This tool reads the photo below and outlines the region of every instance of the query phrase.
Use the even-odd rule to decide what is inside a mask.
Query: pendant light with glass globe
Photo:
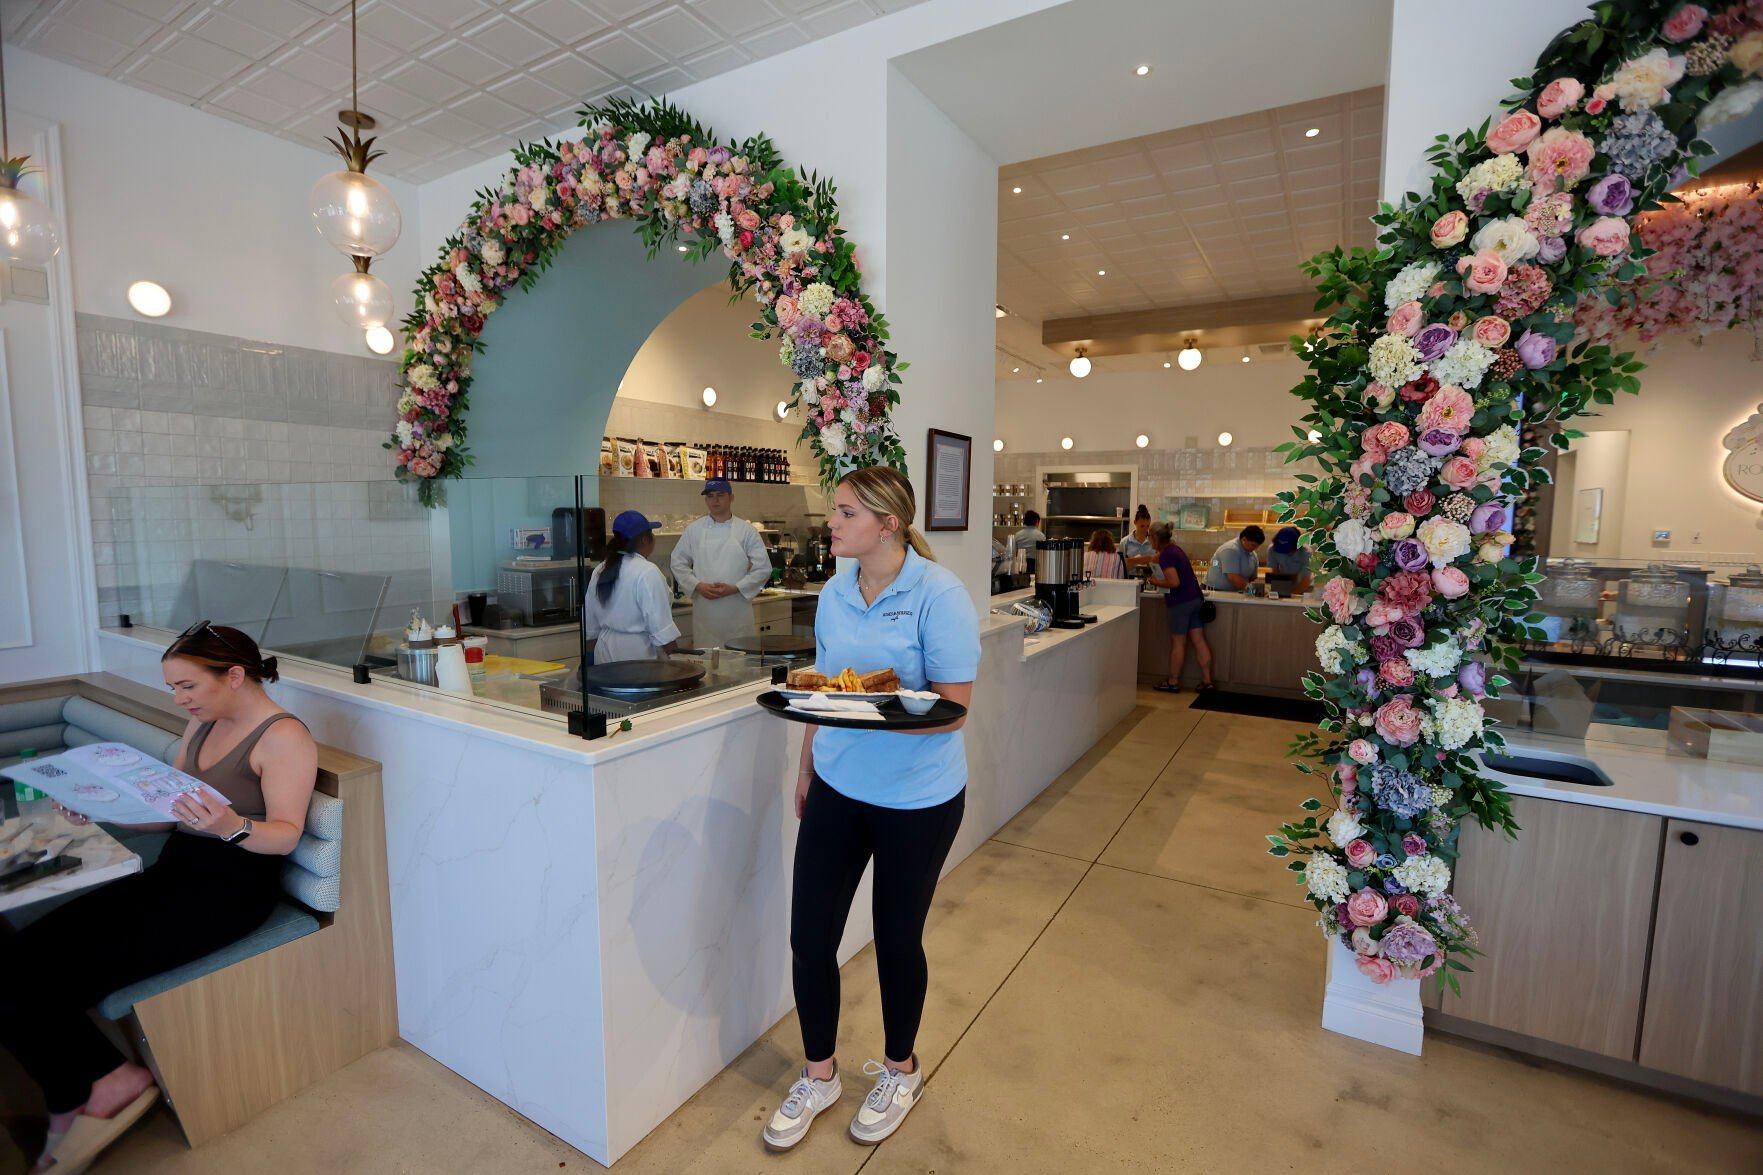
[[[44,267],[60,250],[60,236],[54,213],[41,202],[18,189],[25,176],[41,172],[41,168],[30,165],[28,155],[11,157],[6,117],[4,78],[4,46],[0,43],[0,254],[11,262],[34,267]]]
[[[374,129],[376,120],[359,110],[355,0],[350,0],[351,44],[351,108],[339,113],[338,137],[326,139],[344,160],[346,167],[321,178],[310,193],[309,206],[317,231],[325,241],[352,260],[355,269],[332,283],[332,294],[339,314],[348,324],[364,331],[385,326],[392,316],[392,293],[385,283],[369,272],[371,259],[390,250],[401,234],[401,214],[390,190],[365,174],[369,164],[386,153],[373,150],[374,138],[362,138],[360,131]]]
[[[1194,371],[1202,364],[1203,356],[1194,339],[1189,337],[1184,343],[1183,349],[1178,353],[1177,362],[1180,368],[1185,371]]]
[[[1072,376],[1079,379],[1085,378],[1092,372],[1092,361],[1086,356],[1084,347],[1079,347],[1075,356],[1069,363],[1069,370]]]

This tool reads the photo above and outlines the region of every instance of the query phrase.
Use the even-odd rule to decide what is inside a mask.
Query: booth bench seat
[[[229,1130],[299,1089],[397,1037],[378,765],[321,746],[319,778],[301,839],[282,867],[284,898],[257,929],[215,952],[116,990],[98,1003],[96,1014],[117,1024],[152,1068],[192,1147]],[[157,693],[108,674],[0,688],[0,766],[16,761],[27,748],[41,756],[99,741],[122,742],[166,762],[173,760],[186,719]],[[149,865],[172,832],[111,828]],[[8,916],[15,925],[26,924],[70,897],[36,903]],[[228,1034],[225,1024],[252,1023],[250,1035]]]

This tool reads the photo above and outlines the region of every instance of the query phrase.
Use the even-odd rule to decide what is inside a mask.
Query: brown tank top
[[[286,719],[301,720],[284,711],[266,719],[245,737],[233,750],[205,769],[198,769],[202,749],[214,723],[202,723],[191,737],[185,756],[185,770],[225,796],[235,813],[258,822],[266,818],[266,807],[260,776],[250,765],[249,756],[268,728],[276,722]],[[199,831],[179,822],[177,831],[212,838],[215,834]]]

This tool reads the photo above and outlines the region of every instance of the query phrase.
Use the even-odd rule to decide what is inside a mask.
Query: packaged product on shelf
[[[635,442],[626,438],[615,438],[615,450],[617,458],[617,466],[616,475],[621,476],[635,476],[636,450]]]
[[[600,476],[616,476],[617,460],[612,439],[603,436],[600,448],[599,471]]]
[[[703,480],[707,475],[707,454],[704,448],[698,445],[689,445],[684,447],[683,453],[687,471],[686,476],[693,480]]]

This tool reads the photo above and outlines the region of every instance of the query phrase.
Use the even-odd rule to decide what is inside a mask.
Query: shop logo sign
[[[1722,469],[1727,482],[1742,495],[1763,503],[1763,404],[1759,404],[1757,411],[1723,438],[1723,444],[1728,451]]]

